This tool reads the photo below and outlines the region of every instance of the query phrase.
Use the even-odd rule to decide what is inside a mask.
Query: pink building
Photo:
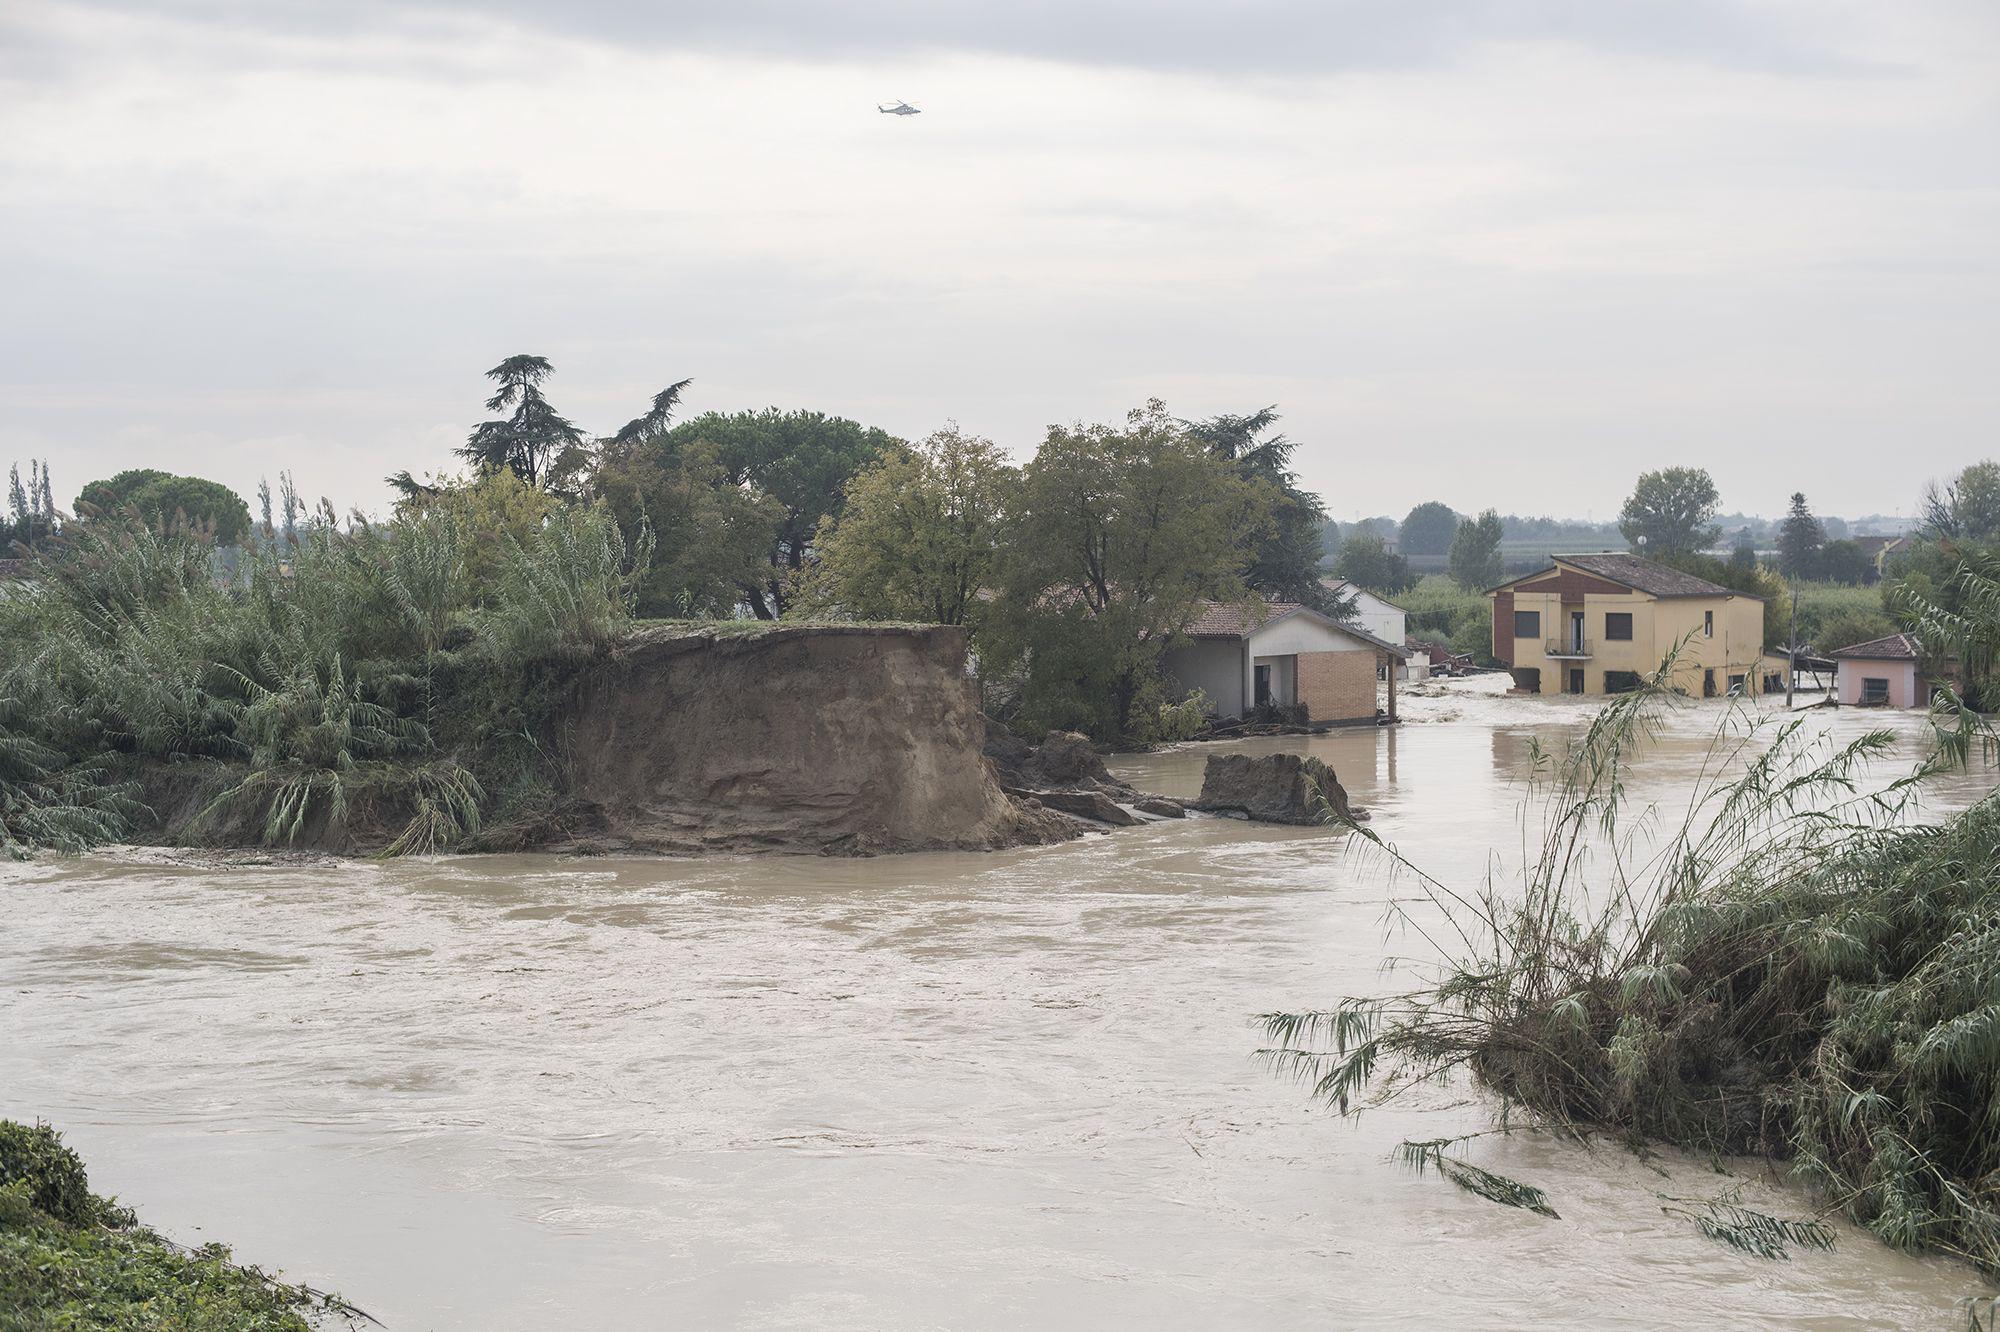
[[[1849,706],[1881,706],[1903,709],[1928,705],[1928,688],[1919,673],[1920,648],[1910,634],[1900,633],[1833,651],[1836,667],[1836,697],[1839,704]]]

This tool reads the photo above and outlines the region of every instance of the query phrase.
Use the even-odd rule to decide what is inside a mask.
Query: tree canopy
[[[1244,578],[1249,587],[1269,599],[1301,603],[1329,613],[1338,609],[1319,580],[1327,521],[1320,499],[1301,487],[1289,464],[1297,445],[1283,435],[1269,433],[1279,418],[1275,404],[1246,415],[1222,415],[1181,424],[1218,458],[1230,463],[1241,480],[1267,491],[1263,503],[1266,517],[1253,538]]]
[[[7,520],[0,523],[0,558],[5,558],[17,546],[32,550],[52,542],[59,528],[60,516],[54,506],[48,463],[31,459],[28,480],[24,483],[17,463],[10,466]]]
[[[1488,508],[1476,518],[1458,525],[1450,547],[1448,563],[1452,578],[1467,591],[1482,591],[1500,583],[1505,573],[1500,548],[1503,522],[1495,509]]]
[[[223,484],[197,477],[176,475],[152,469],[133,469],[85,485],[76,502],[79,514],[113,518],[128,508],[156,527],[184,521],[193,529],[211,533],[216,544],[226,546],[240,544],[251,529],[247,502]]]
[[[993,656],[1023,671],[1022,711],[1039,725],[1072,727],[1103,737],[1132,735],[1140,729],[1142,705],[1159,686],[1159,654],[1191,622],[1204,600],[1242,601],[1251,595],[1243,579],[1252,534],[1263,524],[1269,495],[1153,401],[1129,414],[1123,425],[1052,427],[1034,459],[1025,466],[1003,553],[1002,596],[994,609]]]
[[[1778,543],[1780,569],[1790,579],[1810,578],[1818,575],[1822,548],[1825,542],[1824,530],[1809,509],[1805,495],[1801,491],[1791,495],[1789,510],[1779,530]]]
[[[1407,561],[1399,554],[1388,551],[1382,537],[1356,527],[1344,540],[1334,566],[1335,573],[1359,586],[1375,592],[1393,596],[1412,584]]]
[[[515,355],[484,373],[499,386],[485,404],[486,411],[510,413],[502,419],[484,422],[475,427],[458,454],[485,471],[506,467],[531,487],[545,484],[552,468],[565,461],[564,452],[581,448],[585,434],[553,408],[540,387],[553,372],[553,366],[544,356]]]
[[[905,620],[959,625],[971,623],[985,605],[981,595],[994,587],[1000,551],[1002,517],[1018,482],[1018,473],[993,442],[961,433],[954,426],[905,449],[895,449],[862,468],[847,482],[842,512],[823,521],[814,542],[814,560],[796,604],[810,611],[841,613],[868,619]]]
[[[1451,550],[1454,536],[1459,526],[1459,516],[1448,506],[1438,501],[1426,501],[1413,507],[1403,521],[1399,530],[1399,552],[1405,556],[1432,556],[1445,555]],[[1498,523],[1496,514],[1495,534],[1497,539]]]
[[[804,571],[815,534],[823,520],[839,511],[845,484],[859,469],[902,444],[885,431],[814,411],[782,411],[774,408],[729,414],[707,413],[673,427],[658,439],[671,451],[699,442],[711,446],[723,480],[773,502],[775,522],[763,553],[762,570],[742,586],[742,596],[758,618],[777,619],[790,604],[794,584]]]
[[[1633,493],[1621,509],[1619,524],[1621,532],[1637,551],[1654,558],[1707,549],[1720,537],[1714,521],[1720,496],[1710,475],[1703,469],[1676,467],[1640,474]]]
[[[1986,542],[2000,539],[2000,463],[1983,460],[1965,468],[1946,484],[1932,483],[1925,488],[1920,503],[1924,531],[1934,537]]]

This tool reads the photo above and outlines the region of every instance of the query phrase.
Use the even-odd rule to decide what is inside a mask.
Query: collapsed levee
[[[1072,825],[1008,799],[981,753],[986,733],[967,665],[968,639],[962,627],[855,625],[771,628],[747,633],[719,627],[652,627],[635,630],[611,647],[585,680],[553,738],[568,770],[569,794],[587,814],[568,849],[676,854],[755,850],[857,855],[933,849],[986,849],[1073,836]]]

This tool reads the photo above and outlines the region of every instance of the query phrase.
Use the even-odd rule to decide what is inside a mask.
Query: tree
[[[844,486],[856,471],[902,443],[882,430],[812,411],[781,412],[773,408],[759,412],[709,413],[680,424],[658,437],[667,448],[682,448],[701,441],[712,445],[725,482],[775,501],[777,516],[760,572],[741,586],[742,596],[758,619],[775,619],[782,615],[810,558],[812,538],[823,520],[839,511]]]
[[[1750,536],[1745,532],[1739,538],[1731,554],[1730,563],[1733,568],[1740,570],[1755,570],[1758,563],[1757,552]]]
[[[172,474],[154,469],[128,469],[109,478],[92,481],[84,486],[75,503],[76,512],[81,516],[111,516],[128,502],[130,496],[151,482],[168,479]]]
[[[1399,552],[1404,556],[1444,556],[1451,550],[1454,537],[1459,525],[1458,515],[1446,505],[1437,501],[1426,501],[1413,507],[1403,521],[1400,529]]]
[[[1957,518],[1963,534],[1968,540],[1984,543],[2000,538],[2000,463],[1985,459],[1962,470],[1957,479]]]
[[[847,483],[841,514],[824,520],[814,541],[815,559],[797,604],[816,612],[838,612],[864,619],[915,621],[959,625],[971,623],[985,605],[981,595],[993,587],[998,560],[1001,519],[1019,475],[997,445],[949,427],[904,450],[895,450],[861,469]]]
[[[1267,434],[1279,418],[1274,404],[1248,415],[1225,415],[1181,423],[1192,436],[1207,445],[1215,456],[1232,464],[1237,475],[1247,483],[1265,490],[1266,522],[1254,538],[1244,581],[1255,591],[1269,599],[1303,604],[1333,614],[1341,608],[1319,580],[1327,521],[1319,497],[1302,489],[1289,465],[1297,445],[1281,434]]]
[[[230,546],[241,543],[251,530],[248,504],[225,485],[198,477],[180,476],[151,469],[135,469],[87,484],[76,502],[79,514],[113,518],[125,511],[135,512],[143,522],[156,526],[167,526],[185,522],[190,528],[210,534],[217,545]]]
[[[1359,586],[1381,594],[1394,595],[1412,584],[1408,565],[1401,555],[1389,552],[1383,538],[1368,532],[1351,531],[1342,545],[1334,567],[1335,573]]]
[[[516,354],[484,373],[500,387],[484,404],[488,412],[511,412],[505,419],[484,422],[475,427],[458,453],[485,472],[506,467],[531,487],[541,487],[553,466],[575,462],[569,451],[582,449],[584,433],[554,409],[540,388],[554,369],[545,357]]]
[[[1950,483],[1942,485],[1934,481],[1926,486],[1920,499],[1921,525],[1925,534],[1934,538],[1969,540],[1984,543],[2000,537],[2000,463],[1983,460],[1962,470]]]
[[[696,441],[673,447],[611,447],[593,478],[593,487],[618,518],[631,546],[642,529],[651,531],[654,551],[637,592],[635,612],[643,616],[678,618],[734,615],[744,586],[760,579],[781,511],[776,502],[731,481],[712,443]]]
[[[1107,739],[1134,734],[1139,704],[1159,689],[1159,654],[1191,622],[1205,599],[1241,601],[1250,595],[1241,575],[1249,563],[1248,539],[1262,526],[1264,494],[1154,401],[1128,414],[1125,424],[1051,427],[1036,456],[1022,471],[1014,514],[1005,531],[1001,591],[982,657],[1024,668],[1023,711],[1040,725],[1075,727]]]
[[[1713,524],[1720,496],[1709,473],[1701,469],[1676,467],[1642,474],[1620,513],[1619,528],[1632,547],[1653,558],[1705,549],[1716,542],[1720,530]]]
[[[1781,570],[1789,579],[1806,579],[1818,576],[1821,550],[1825,541],[1823,529],[1808,507],[1803,492],[1795,492],[1791,497],[1788,515],[1782,522],[1778,536],[1779,565]]]
[[[1471,591],[1481,591],[1499,584],[1505,574],[1500,548],[1503,531],[1502,520],[1495,510],[1488,508],[1475,519],[1458,525],[1450,547],[1448,563],[1451,575],[1461,587]],[[1410,529],[1406,521],[1405,534]]]
[[[1826,581],[1854,586],[1859,586],[1877,580],[1877,571],[1873,561],[1854,540],[1850,540],[1828,541],[1820,550],[1817,575]]]
[[[26,483],[22,481],[17,462],[11,466],[9,476],[8,521],[0,524],[0,559],[10,555],[16,546],[32,551],[51,541],[56,534],[58,517],[54,509],[47,462],[31,459],[29,477]]]
[[[1329,564],[1337,556],[1342,534],[1338,523],[1330,518],[1322,521],[1319,531],[1319,561],[1322,566]]]

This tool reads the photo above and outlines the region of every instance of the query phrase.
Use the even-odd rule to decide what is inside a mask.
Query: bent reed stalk
[[[1928,764],[1876,791],[1862,786],[1862,766],[1890,751],[1893,736],[1880,729],[1836,745],[1793,716],[1771,720],[1734,706],[1719,727],[1684,808],[1631,811],[1625,781],[1630,763],[1678,697],[1668,686],[1673,658],[1638,690],[1609,703],[1560,759],[1536,749],[1523,817],[1519,881],[1463,891],[1428,875],[1367,827],[1352,828],[1416,886],[1391,906],[1392,917],[1436,950],[1421,986],[1384,997],[1351,997],[1326,1010],[1265,1014],[1266,1058],[1344,1117],[1463,1070],[1498,1097],[1501,1128],[1520,1117],[1571,1137],[1600,1131],[1714,1152],[1781,1156],[1835,1208],[1899,1249],[1943,1252],[2000,1273],[2000,795],[1933,826],[1907,823]],[[1696,1216],[1704,1230],[1756,1253],[1765,1241],[1817,1244],[1813,1230],[1764,1234],[1719,1203]],[[1441,1163],[1440,1142],[1409,1147]]]

